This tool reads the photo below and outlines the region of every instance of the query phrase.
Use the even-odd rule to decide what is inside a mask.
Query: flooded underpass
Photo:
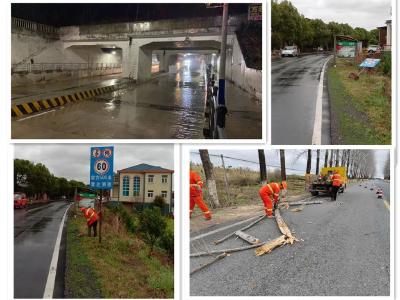
[[[204,112],[206,97],[206,79],[202,71],[190,71],[185,69],[175,73],[162,74],[145,83],[132,85],[123,89],[87,100],[72,104],[40,114],[18,119],[12,121],[12,138],[83,138],[99,138],[142,139],[146,138],[171,139],[203,139]],[[227,138],[253,139],[262,137],[262,109],[261,102],[256,100],[248,93],[227,82],[226,91],[226,101],[228,108],[226,131]]]

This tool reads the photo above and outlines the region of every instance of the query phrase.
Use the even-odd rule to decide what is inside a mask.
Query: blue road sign
[[[95,189],[100,189],[107,190],[112,189],[113,185],[113,168],[114,150],[114,146],[108,146],[104,147],[91,147],[90,162],[90,186]]]
[[[380,63],[380,59],[376,59],[369,58],[365,59],[359,66],[361,67],[368,68],[374,68]]]

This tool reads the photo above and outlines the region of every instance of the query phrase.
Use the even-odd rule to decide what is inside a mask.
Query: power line
[[[252,161],[244,159],[238,158],[236,158],[228,156],[223,155],[224,158],[240,161],[246,162],[259,165],[259,162]],[[297,171],[304,172],[304,170],[294,168],[290,168],[286,167],[287,170]],[[267,167],[276,168],[280,168],[280,166],[276,165],[272,165],[266,164]],[[209,153],[209,156],[216,157],[221,157],[220,155],[212,154]],[[198,152],[190,152],[191,154],[195,154],[200,155],[200,153]]]

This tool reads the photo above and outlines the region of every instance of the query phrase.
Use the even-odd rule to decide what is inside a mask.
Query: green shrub
[[[153,203],[154,207],[158,207],[162,210],[166,203],[165,204],[165,200],[163,196],[157,195],[154,199]]]
[[[168,230],[167,229],[161,237],[160,242],[160,247],[164,249],[168,253],[169,257],[173,259],[174,257],[174,235],[173,231]]]
[[[111,208],[111,209],[114,213],[119,215],[124,223],[126,228],[128,232],[133,233],[137,232],[136,231],[136,225],[134,220],[131,214],[125,209],[123,205],[119,204]]]
[[[385,75],[391,77],[391,55],[387,53],[385,53],[382,57],[379,70]]]
[[[167,223],[165,218],[162,214],[160,208],[156,207],[152,209],[146,208],[139,216],[139,229],[144,241],[150,246],[150,250],[149,255],[152,253],[155,245],[164,234],[166,229]]]

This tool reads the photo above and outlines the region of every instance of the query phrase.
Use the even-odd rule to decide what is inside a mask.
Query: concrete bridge
[[[213,63],[217,69],[218,64],[221,35],[221,17],[202,18],[160,20],[154,21],[61,27],[53,30],[48,26],[44,27],[47,31],[36,30],[41,26],[33,26],[30,21],[21,22],[13,21],[13,47],[25,49],[27,47],[17,47],[26,44],[25,37],[18,37],[26,35],[28,31],[34,32],[38,41],[43,46],[42,39],[46,39],[45,47],[37,49],[30,45],[31,51],[20,57],[18,51],[13,52],[13,63],[26,62],[27,57],[37,63],[41,62],[45,63],[54,62],[54,59],[77,63],[85,62],[90,63],[122,63],[122,76],[132,78],[138,81],[145,81],[151,78],[152,59],[154,54],[159,61],[160,71],[168,71],[169,66],[176,63],[178,54],[191,53],[199,53],[203,55],[206,63]],[[247,15],[230,16],[227,41],[228,45],[226,69],[227,79],[235,80],[235,72],[244,63],[240,48],[236,38],[235,31],[246,19]],[[50,31],[52,35],[50,39],[46,36]]]

